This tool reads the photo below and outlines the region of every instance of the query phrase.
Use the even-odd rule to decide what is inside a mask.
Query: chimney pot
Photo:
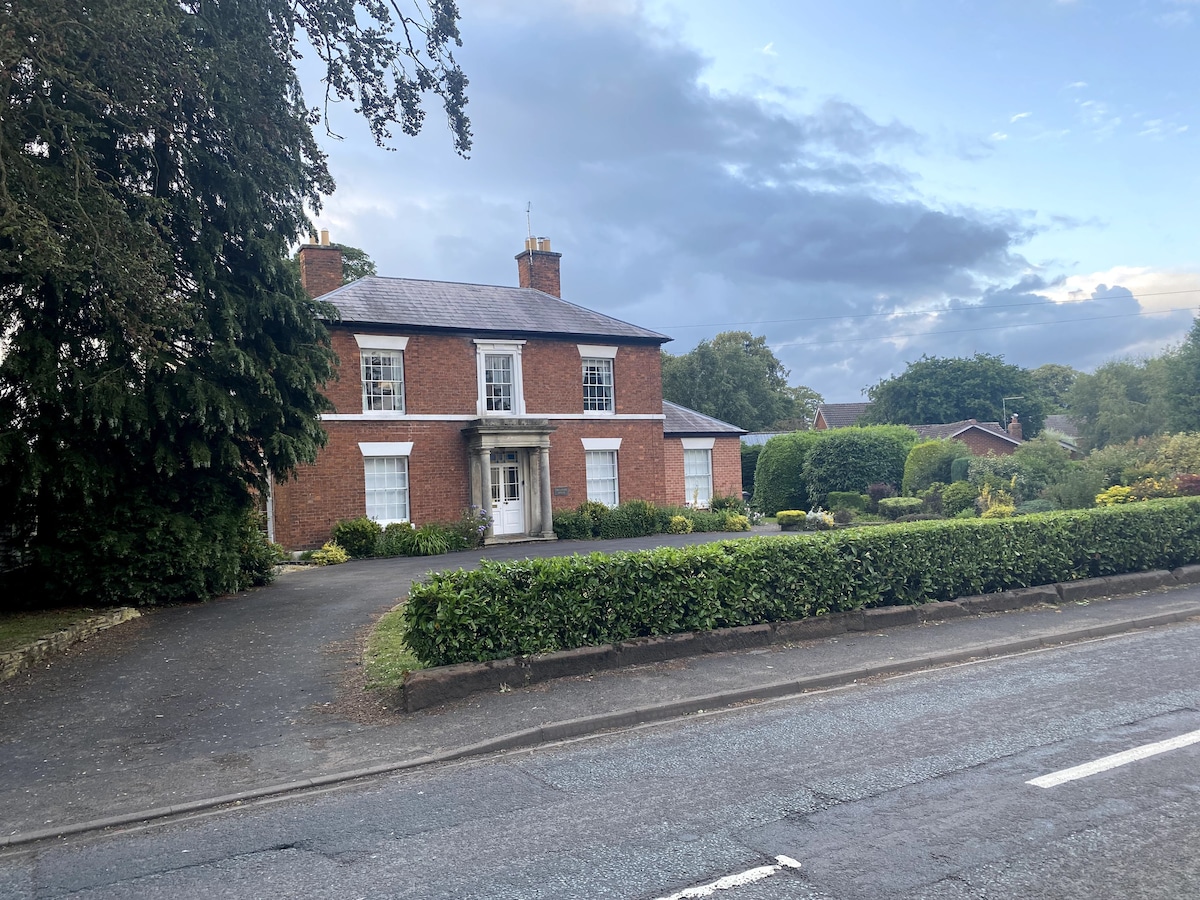
[[[320,242],[322,246],[329,246],[330,242],[329,231],[323,228],[320,233]]]

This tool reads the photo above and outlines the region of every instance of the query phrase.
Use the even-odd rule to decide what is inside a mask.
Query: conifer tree
[[[312,130],[321,117],[306,106],[293,65],[304,37],[325,64],[326,102],[350,98],[383,145],[393,126],[413,135],[423,122],[422,99],[431,94],[441,99],[460,154],[470,149],[463,76],[449,50],[459,40],[453,0],[429,0],[426,19],[417,22],[378,0],[121,0],[40,0],[0,5],[0,503],[9,527],[0,537],[28,560],[37,601],[152,602],[209,595],[240,585],[249,534],[246,522],[272,477],[285,477],[323,444],[321,384],[331,375],[331,350],[320,318],[327,310],[304,295],[287,252],[333,185]]]

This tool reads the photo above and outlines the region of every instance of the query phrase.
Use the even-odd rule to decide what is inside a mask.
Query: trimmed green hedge
[[[487,563],[476,570],[439,573],[413,586],[405,610],[408,646],[426,666],[488,660],[689,631],[796,619],[868,607],[917,604],[1015,588],[1200,562],[1200,498],[1180,498],[1081,511],[1067,511],[1002,520],[935,521],[798,536],[761,537],[681,548]]]

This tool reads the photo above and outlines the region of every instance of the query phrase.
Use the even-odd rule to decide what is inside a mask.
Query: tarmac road
[[[1113,754],[1200,734],[1200,691],[1195,664],[1200,623],[1191,623],[893,678],[510,754],[489,756],[117,833],[91,835],[0,853],[0,895],[95,900],[192,897],[419,898],[623,898],[629,900],[715,896],[729,900],[945,900],[1147,898],[1162,900],[1200,896],[1200,743],[1185,744],[1045,787],[1031,782]],[[777,870],[753,883],[744,877],[767,867]],[[703,893],[717,883],[743,884]]]

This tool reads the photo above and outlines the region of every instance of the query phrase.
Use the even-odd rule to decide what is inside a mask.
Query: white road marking
[[[1104,757],[1088,763],[1055,772],[1027,781],[1028,784],[1044,788],[1050,788],[1066,782],[1083,778],[1156,755],[1200,742],[1200,729],[1169,739],[1145,745]]]
[[[686,889],[668,897],[657,898],[660,900],[694,900],[694,898],[704,898],[712,896],[716,892],[750,884],[778,874],[786,868],[793,869],[801,869],[801,863],[789,857],[781,855],[775,857],[777,864],[759,867],[740,873],[724,877],[706,885]]]

